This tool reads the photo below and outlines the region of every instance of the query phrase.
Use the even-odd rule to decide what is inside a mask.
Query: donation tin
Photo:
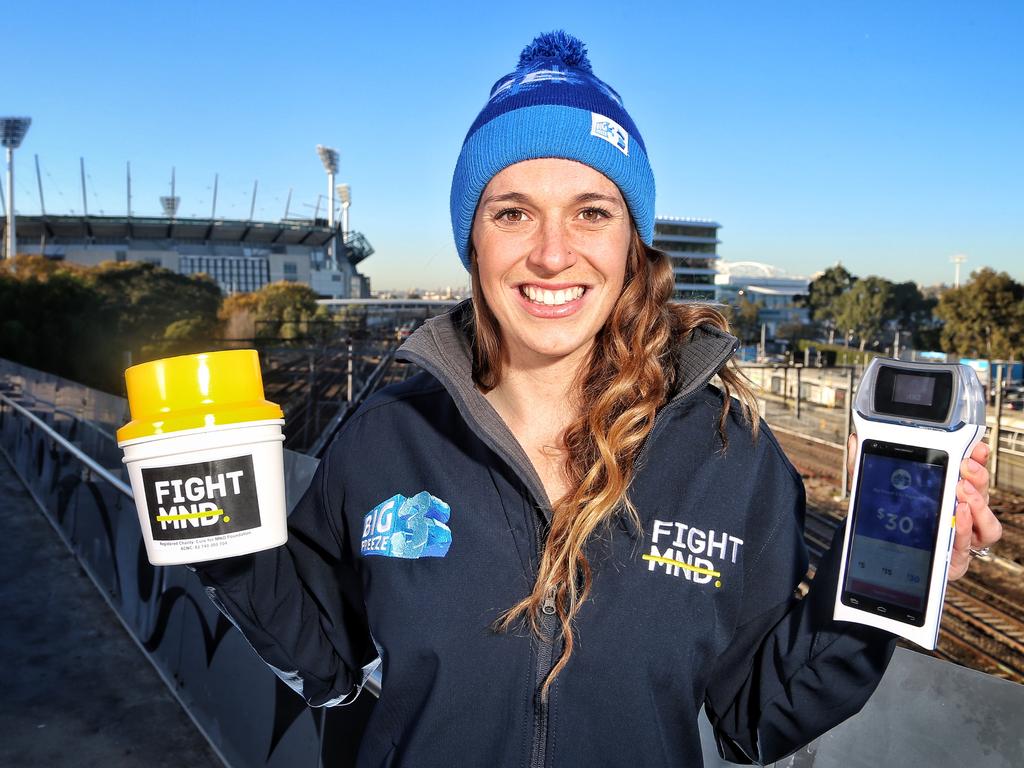
[[[287,537],[283,459],[282,408],[265,399],[257,352],[253,350],[231,350],[166,358],[130,367],[125,373],[131,421],[117,431],[118,444],[124,453],[148,557],[153,565],[185,564],[247,554],[285,544]]]

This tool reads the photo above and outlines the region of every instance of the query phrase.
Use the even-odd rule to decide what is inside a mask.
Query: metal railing
[[[43,420],[8,396],[0,392],[0,402],[5,406],[9,407],[34,424],[59,446],[91,471],[130,499],[134,499],[131,487],[120,479],[116,477],[47,424]],[[55,408],[66,415],[68,412]]]
[[[762,406],[762,415],[776,432],[788,432],[811,441],[822,441],[845,451],[845,436],[850,430],[849,408],[859,380],[858,368],[850,367],[818,368],[778,364],[744,364],[741,369],[753,386]],[[992,487],[1015,493],[1024,493],[1024,426],[1014,422],[1012,415],[997,403],[988,407],[988,431],[985,439],[991,447],[999,446],[993,451],[989,469],[992,475]],[[992,437],[998,431],[998,440]]]
[[[227,766],[309,766],[354,764],[359,737],[322,739],[329,729],[350,735],[360,733],[376,699],[364,696],[348,707],[314,710],[297,704],[295,694],[277,679],[209,600],[196,576],[184,568],[151,566],[147,560],[131,488],[116,470],[103,465],[62,432],[72,432],[77,419],[69,411],[35,400],[27,406],[8,394],[0,393],[0,448],[44,516],[76,559],[140,650],[219,757]],[[286,492],[292,505],[307,485],[317,461],[286,450]],[[366,691],[380,695],[380,669],[372,663],[364,669]]]

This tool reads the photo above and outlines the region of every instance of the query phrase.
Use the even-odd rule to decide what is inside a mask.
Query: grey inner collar
[[[509,462],[537,501],[546,520],[550,520],[551,503],[536,471],[521,445],[497,412],[476,386],[472,378],[472,351],[465,331],[472,314],[471,299],[466,299],[444,314],[429,319],[404,342],[396,354],[398,358],[416,364],[428,371],[444,385],[455,401],[462,415],[489,447]],[[707,324],[695,329],[689,340],[680,343],[676,351],[677,387],[669,402],[674,402],[700,389],[721,369],[738,347],[738,339]]]

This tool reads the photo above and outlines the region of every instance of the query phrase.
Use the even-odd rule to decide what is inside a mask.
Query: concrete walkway
[[[155,768],[219,768],[223,766],[178,704],[31,499],[6,459],[0,454],[0,614],[0,766]]]

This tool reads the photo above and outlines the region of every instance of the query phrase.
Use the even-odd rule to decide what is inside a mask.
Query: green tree
[[[872,276],[858,280],[848,291],[835,298],[833,303],[836,327],[844,331],[852,331],[859,339],[862,353],[867,343],[874,340],[885,326],[892,296],[892,284],[883,278]]]
[[[152,357],[210,348],[209,338],[215,326],[221,291],[209,278],[184,276],[144,263],[104,263],[97,267],[85,267],[37,257],[20,256],[0,268],[0,355],[111,392],[123,391],[123,352],[130,351],[135,362]]]
[[[913,281],[891,284],[890,297],[885,313],[886,319],[892,321],[896,330],[912,333],[912,342],[915,347],[930,348],[934,346],[935,332],[940,324],[934,314],[934,310],[937,304],[937,299],[933,297],[926,297]]]
[[[0,356],[94,386],[110,389],[112,366],[116,366],[119,352],[110,348],[103,299],[76,270],[44,269],[38,263],[25,270],[15,264],[0,272]]]
[[[854,276],[839,263],[823,272],[810,283],[807,297],[803,300],[803,304],[808,307],[812,320],[822,323],[827,329],[831,331],[837,328],[836,317],[838,309],[837,301],[853,287],[858,278]]]
[[[89,282],[104,298],[107,310],[112,317],[114,336],[126,350],[130,351],[135,362],[164,353],[163,346],[152,344],[165,338],[168,327],[179,321],[190,320],[193,328],[204,325],[211,328],[215,325],[221,298],[220,289],[212,279],[205,275],[187,276],[144,262],[104,262],[88,273]]]
[[[317,294],[306,285],[282,281],[265,286],[257,292],[233,295],[224,300],[219,315],[228,336],[232,338],[245,338],[244,333],[249,330],[252,338],[281,339],[294,339],[316,334],[319,323],[311,321],[324,321],[328,319],[327,310],[317,304]]]
[[[758,338],[760,332],[759,313],[763,306],[762,302],[750,300],[747,296],[740,296],[737,304],[730,305],[731,315],[730,323],[733,331],[745,344]]]
[[[972,272],[970,281],[962,287],[947,290],[941,296],[935,311],[937,316],[944,321],[941,337],[944,351],[969,357],[1019,359],[1024,351],[1024,286],[1011,278],[1007,273],[985,268]]]

